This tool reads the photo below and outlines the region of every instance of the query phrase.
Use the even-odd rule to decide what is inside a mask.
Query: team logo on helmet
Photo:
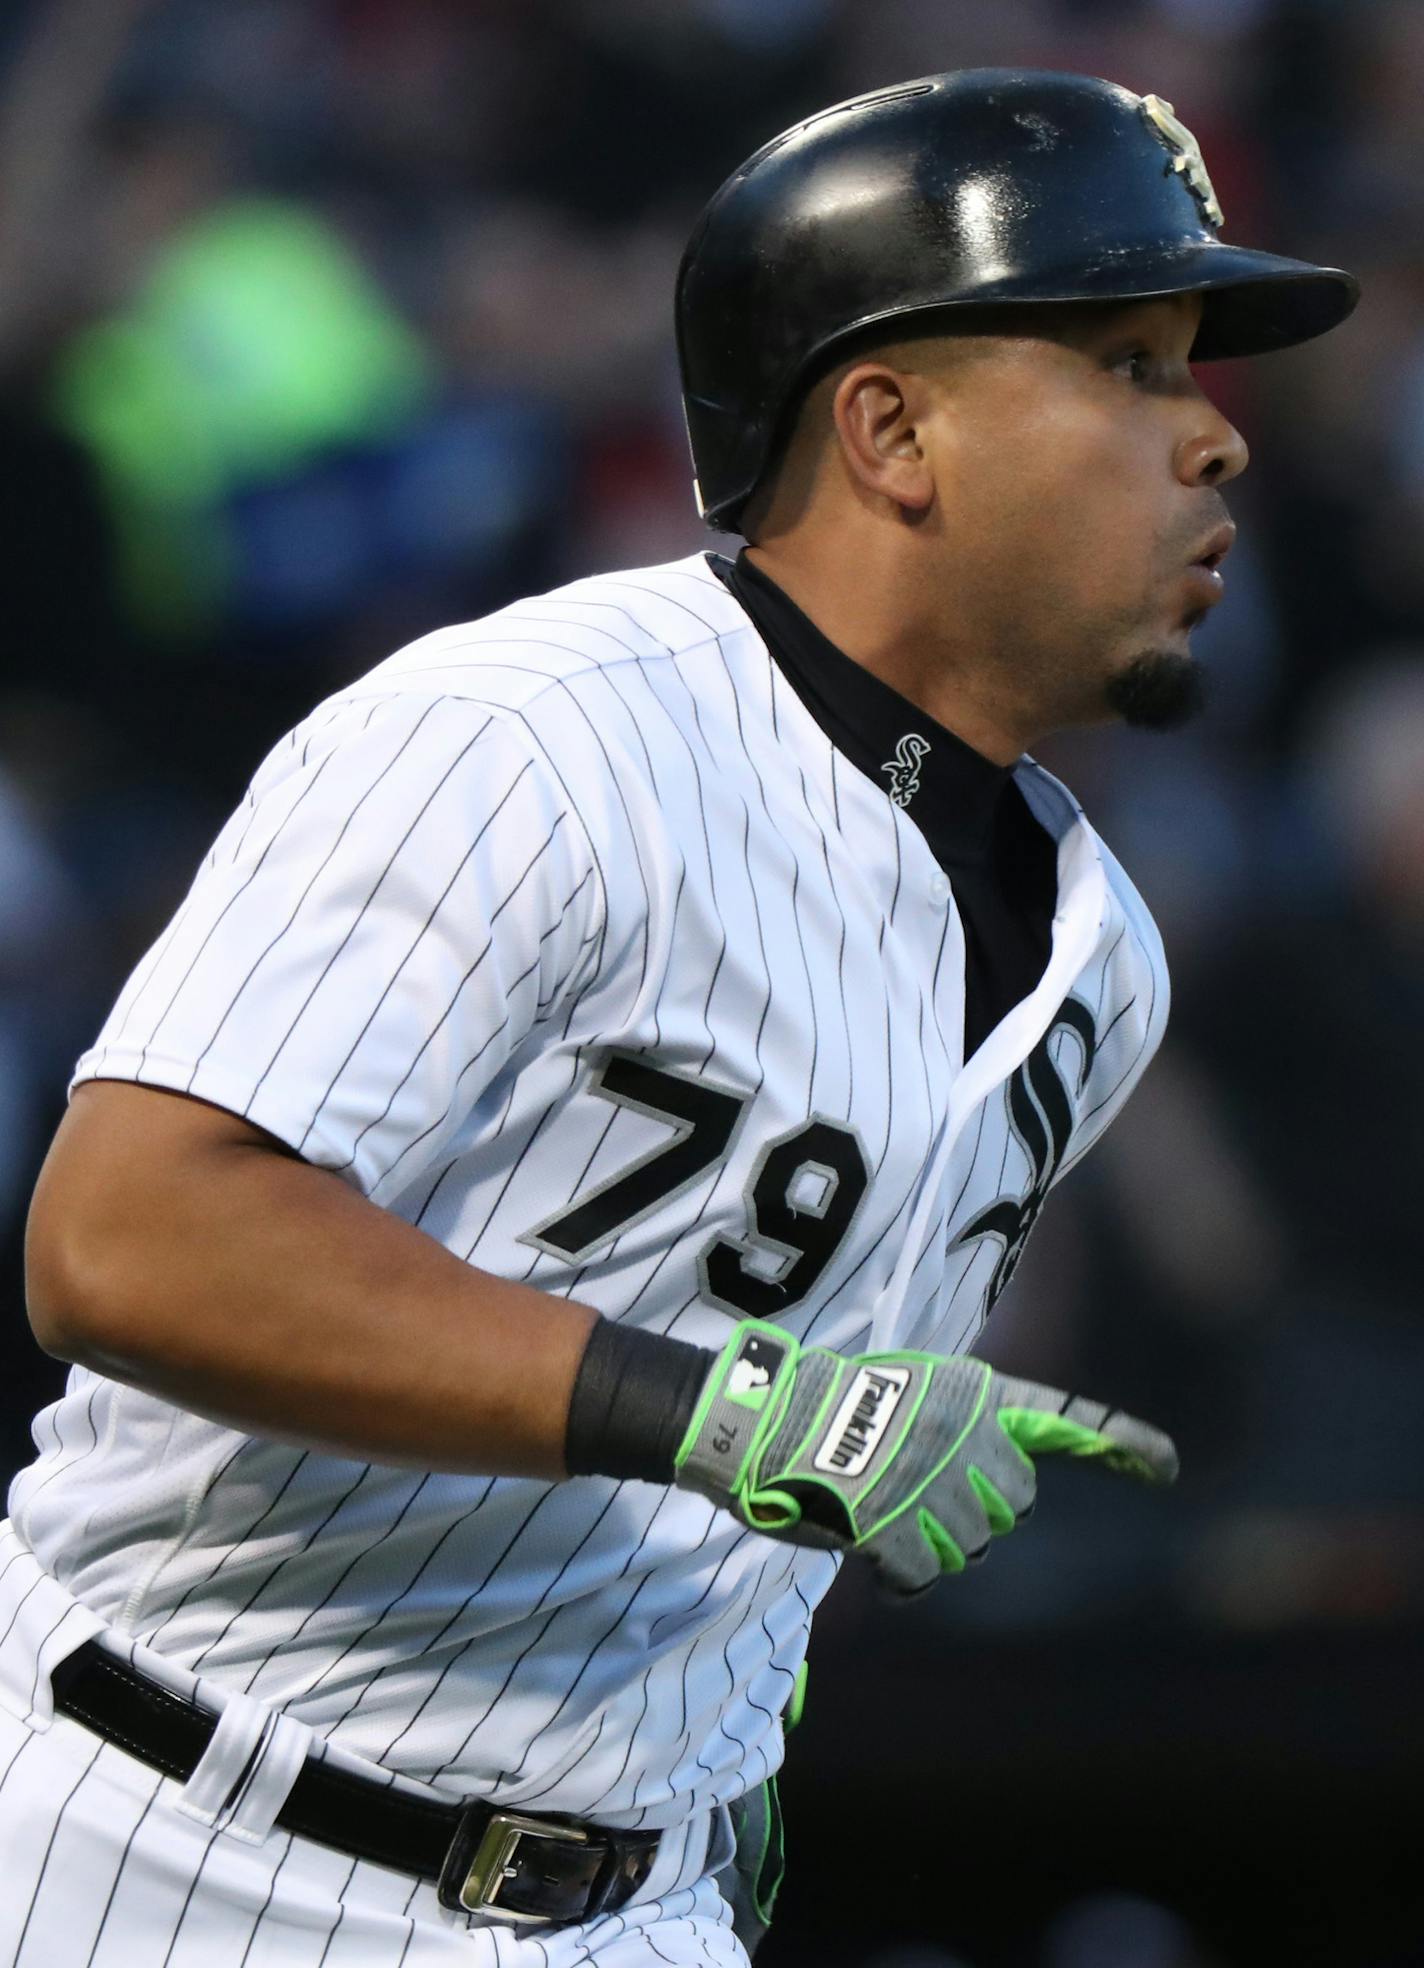
[[[1190,130],[1176,117],[1171,103],[1150,93],[1141,99],[1141,108],[1148,123],[1172,155],[1172,168],[1184,176],[1206,219],[1213,226],[1220,229],[1224,222],[1224,216],[1205,165],[1199,143]]]

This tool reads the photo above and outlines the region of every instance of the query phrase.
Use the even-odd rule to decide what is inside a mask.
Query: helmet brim
[[[1060,300],[1130,301],[1163,298],[1179,293],[1201,293],[1204,301],[1202,320],[1190,357],[1196,361],[1255,355],[1289,347],[1330,331],[1351,313],[1359,298],[1359,282],[1342,270],[1217,241],[1184,240],[1174,249],[1156,245],[1139,256],[1127,251],[1092,265],[1079,264],[1065,272]],[[1055,282],[1040,275],[1034,299],[1047,299]]]
[[[1360,295],[1359,282],[1347,272],[1240,248],[1221,246],[1202,250],[1207,263],[1228,255],[1233,265],[1226,270],[1203,268],[1211,276],[1199,287],[1204,296],[1203,318],[1192,352],[1192,359],[1202,361],[1267,353],[1308,341],[1335,328],[1353,312]]]
[[[1125,304],[1193,292],[1203,295],[1203,316],[1190,356],[1195,362],[1267,353],[1307,341],[1336,327],[1352,312],[1360,296],[1359,282],[1345,271],[1221,242],[1184,241],[1174,250],[1125,251],[1094,263],[1066,266],[1058,279],[1051,269],[984,282],[974,292],[928,297],[909,307],[902,302],[864,313],[825,338],[811,351],[807,366],[821,367],[844,343],[861,340],[881,324],[899,334],[914,334],[916,324],[966,315],[982,308]]]

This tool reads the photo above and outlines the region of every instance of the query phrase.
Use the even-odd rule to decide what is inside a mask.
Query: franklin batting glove
[[[800,1342],[774,1325],[749,1320],[738,1326],[708,1374],[696,1411],[676,1456],[677,1482],[718,1502],[751,1527],[775,1539],[864,1553],[893,1592],[913,1595],[982,1554],[991,1537],[1009,1531],[1031,1506],[1037,1485],[1032,1455],[1055,1453],[1096,1460],[1108,1469],[1156,1484],[1174,1481],[1179,1463],[1170,1437],[1120,1411],[1031,1382],[999,1374],[976,1358],[905,1351],[847,1357]]]

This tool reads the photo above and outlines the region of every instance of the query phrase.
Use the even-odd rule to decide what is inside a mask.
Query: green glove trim
[[[804,1710],[809,1672],[808,1664],[804,1659],[796,1673],[792,1691],[784,1710],[784,1728],[788,1733],[796,1728],[801,1721]]]
[[[927,1508],[921,1507],[916,1515],[920,1532],[937,1559],[942,1573],[956,1574],[966,1569],[967,1559],[962,1549]]]
[[[1012,1530],[1017,1522],[1016,1513],[1002,1494],[977,1466],[971,1464],[967,1470],[968,1481],[985,1510],[992,1536],[1002,1535]]]
[[[794,1337],[774,1326],[751,1320],[740,1323],[710,1370],[686,1432],[674,1458],[674,1471],[680,1476],[695,1450],[711,1448],[719,1463],[719,1476],[731,1496],[740,1496],[757,1447],[780,1423],[792,1394],[800,1348]],[[780,1497],[771,1517],[771,1527],[782,1529],[796,1525],[801,1513],[793,1498]]]
[[[776,1779],[772,1777],[730,1802],[729,1811],[736,1847],[731,1866],[718,1882],[732,1912],[732,1930],[749,1957],[754,1957],[770,1925],[785,1868],[783,1823]]]
[[[803,1518],[803,1508],[798,1499],[787,1491],[775,1488],[750,1492],[744,1483],[734,1494],[739,1501],[744,1519],[749,1525],[767,1535],[773,1535],[795,1527]]]
[[[767,1817],[767,1835],[755,1884],[755,1901],[758,1917],[764,1926],[770,1927],[776,1902],[785,1874],[784,1823],[780,1802],[777,1779],[774,1774],[766,1779]]]

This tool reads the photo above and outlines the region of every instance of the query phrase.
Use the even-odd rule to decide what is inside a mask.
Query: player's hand
[[[1034,1455],[1057,1453],[1096,1460],[1110,1470],[1156,1484],[1174,1481],[1179,1461],[1169,1436],[1117,1410],[1035,1383],[999,1374],[976,1358],[901,1351],[848,1357],[800,1342],[776,1326],[749,1320],[738,1326],[713,1366],[677,1458],[677,1482],[711,1497],[759,1532],[791,1542],[861,1552],[895,1593],[914,1594],[984,1553],[991,1537],[1011,1530],[1033,1504],[1036,1486]]]

